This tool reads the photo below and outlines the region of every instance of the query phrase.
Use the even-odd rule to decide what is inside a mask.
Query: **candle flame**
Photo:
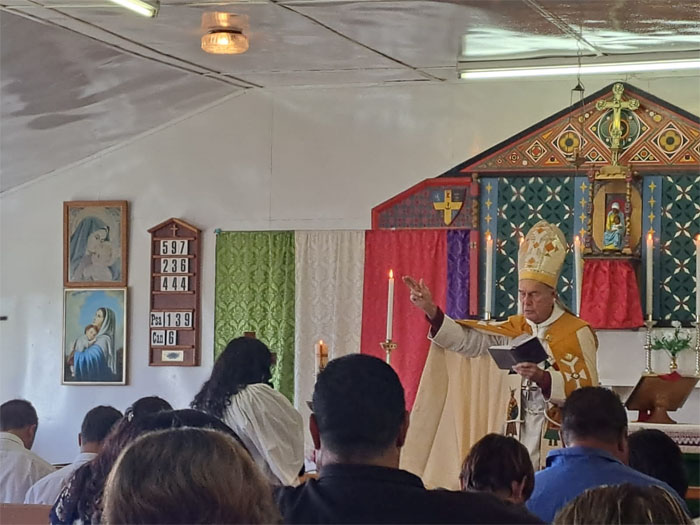
[[[324,340],[319,340],[319,345],[323,346],[322,345],[324,344],[323,341]]]
[[[487,242],[492,240],[491,234],[489,230],[488,232],[487,230],[486,237]]]
[[[647,238],[649,241],[653,241],[653,237],[652,232],[649,232],[647,236]]]
[[[521,246],[524,241],[524,237],[525,236],[521,235],[519,237],[519,243]]]
[[[390,269],[389,274],[389,278],[392,279],[394,278],[393,271],[393,269]]]
[[[577,234],[575,237],[575,242],[578,243],[580,242],[580,238]]]

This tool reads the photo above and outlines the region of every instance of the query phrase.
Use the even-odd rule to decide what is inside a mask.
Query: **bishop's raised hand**
[[[437,312],[437,305],[433,302],[432,294],[428,286],[424,283],[423,279],[417,280],[410,276],[403,276],[402,280],[409,289],[411,302],[418,307],[427,315],[429,319],[433,319]]]

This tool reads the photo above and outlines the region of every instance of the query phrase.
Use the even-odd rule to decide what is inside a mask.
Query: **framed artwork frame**
[[[120,288],[126,286],[128,275],[128,201],[70,201],[64,203],[63,211],[64,247],[64,262],[63,267],[64,287],[69,288]]]
[[[62,350],[61,383],[65,385],[126,385],[127,344],[127,288],[82,288],[82,289],[64,289],[63,337]]]

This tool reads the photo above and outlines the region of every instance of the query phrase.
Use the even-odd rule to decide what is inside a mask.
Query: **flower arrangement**
[[[662,336],[659,338],[653,338],[651,349],[655,350],[665,350],[674,360],[679,353],[686,349],[690,348],[691,335],[685,336],[680,335],[681,325],[680,321],[672,321],[671,325],[675,328],[672,337]]]

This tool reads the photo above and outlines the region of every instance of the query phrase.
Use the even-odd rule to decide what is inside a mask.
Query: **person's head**
[[[84,332],[88,339],[89,340],[94,340],[96,336],[99,331],[98,327],[92,324],[88,324],[85,328]]]
[[[130,419],[163,411],[173,410],[173,408],[169,402],[157,396],[147,396],[139,399],[132,404],[125,412],[125,416]]]
[[[273,499],[270,486],[246,451],[231,437],[214,430],[191,428],[178,428],[149,433],[138,438],[122,452],[110,474],[105,487],[104,521],[109,524],[154,524],[279,523],[281,519]]]
[[[587,490],[571,501],[558,512],[552,523],[556,525],[585,525],[593,523],[602,525],[623,524],[691,524],[692,522],[676,499],[665,490],[657,486],[637,486],[629,484],[597,487]]]
[[[492,492],[503,499],[519,504],[524,503],[530,496],[534,488],[534,469],[527,450],[519,441],[511,437],[492,433],[485,436],[473,446],[464,461],[460,475],[460,483],[462,491],[469,491]]]
[[[408,423],[408,414],[405,408],[404,390],[394,369],[379,358],[358,354],[354,354],[332,360],[318,376],[313,395],[313,413],[310,420],[310,429],[315,448],[320,451],[321,464],[328,464],[333,462],[379,464],[397,468],[400,449],[404,444]]]
[[[618,214],[620,211],[620,206],[618,202],[613,202],[611,206],[611,211],[612,211],[616,214]]]
[[[668,435],[657,429],[643,429],[628,435],[629,459],[629,466],[641,472],[667,483],[683,498],[689,486],[688,475],[680,448]]]
[[[191,407],[202,410],[219,417],[223,414],[225,407],[229,405],[231,396],[242,390],[250,384],[264,383],[269,384],[271,377],[272,354],[267,346],[260,340],[250,337],[239,337],[230,341],[215,363],[209,380],[205,382],[200,391],[191,403]]]
[[[97,229],[91,234],[87,237],[87,251],[92,252],[96,250],[102,242],[109,240],[109,229],[107,226]]]
[[[522,306],[523,315],[529,320],[537,324],[544,322],[551,316],[557,296],[557,293],[555,289],[539,281],[531,279],[520,279],[518,285],[519,299]]]
[[[111,430],[122,416],[121,412],[115,408],[110,406],[98,406],[88,411],[83,420],[79,437],[79,443],[82,452],[89,452],[98,453],[104,440]]]
[[[116,425],[103,442],[102,448],[95,459],[79,468],[74,474],[70,489],[72,493],[68,498],[73,508],[66,505],[62,512],[67,516],[73,515],[74,510],[83,522],[98,520],[102,509],[102,499],[106,478],[123,449],[138,437],[148,432],[173,428],[187,427],[208,428],[223,432],[235,439],[240,439],[233,431],[216,417],[195,410],[188,409],[184,410],[166,410],[146,414],[134,412],[132,417],[125,415]]]
[[[38,425],[38,418],[36,410],[30,402],[22,399],[13,399],[0,405],[0,431],[11,433],[20,438],[27,449],[31,449],[33,445]]]
[[[565,401],[562,410],[562,425],[561,430],[562,438],[566,446],[585,446],[602,449],[614,455],[623,462],[627,464],[627,417],[626,412],[617,394],[602,387],[583,387],[572,392]]]
[[[99,330],[104,322],[104,321],[106,317],[106,309],[102,307],[97,309],[93,318],[92,325],[93,325]]]

